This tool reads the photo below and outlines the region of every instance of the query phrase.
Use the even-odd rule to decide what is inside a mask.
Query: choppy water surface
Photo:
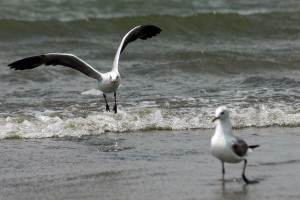
[[[234,127],[267,127],[271,126],[300,127],[300,4],[297,0],[281,1],[205,1],[96,1],[80,2],[56,0],[40,1],[15,1],[0,1],[0,99],[0,138],[33,138],[96,135],[106,132],[132,132],[154,130],[178,130],[212,128],[211,120],[217,106],[226,104],[230,108]],[[6,65],[20,58],[50,52],[74,53],[102,72],[110,70],[115,53],[122,38],[130,29],[139,24],[155,24],[163,30],[160,35],[145,41],[138,40],[128,46],[122,55],[119,66],[123,84],[118,90],[119,114],[106,113],[103,97],[93,97],[81,96],[81,92],[94,88],[96,83],[79,73],[63,67],[43,67],[28,71],[12,71]],[[108,102],[113,103],[111,94]]]

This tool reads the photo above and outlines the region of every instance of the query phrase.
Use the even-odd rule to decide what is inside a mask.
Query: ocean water
[[[191,0],[187,1],[179,0],[90,0],[82,1],[60,0],[14,0],[0,1],[0,199],[123,199],[239,199],[299,199],[299,174],[300,86],[300,1],[296,0]],[[122,78],[122,84],[117,91],[118,113],[106,112],[103,96],[85,96],[80,93],[96,87],[95,81],[74,70],[58,66],[45,66],[25,71],[15,71],[8,68],[8,64],[25,57],[53,52],[75,54],[101,72],[109,71],[121,39],[130,29],[141,24],[153,24],[163,29],[159,35],[145,41],[137,40],[127,46],[120,59],[119,68]],[[242,163],[226,166],[226,186],[221,186],[221,163],[210,154],[209,145],[215,125],[211,122],[216,108],[223,104],[230,108],[234,132],[250,144],[261,144],[248,158],[247,177],[259,183],[246,186],[241,178]],[[113,94],[107,94],[109,105],[113,106]]]
[[[215,109],[221,105],[227,105],[231,111],[233,127],[238,128],[255,127],[259,128],[272,127],[300,127],[300,2],[296,0],[232,1],[211,0],[203,1],[157,0],[149,1],[135,0],[123,1],[119,0],[109,1],[69,1],[65,0],[29,1],[12,0],[0,2],[0,139],[11,138],[25,138],[80,137],[86,135],[100,135],[104,133],[127,133],[157,130],[162,131],[174,130],[209,129],[215,127],[211,122]],[[26,71],[13,71],[6,66],[10,63],[25,57],[53,52],[62,53],[73,53],[102,72],[109,71],[116,51],[123,36],[132,28],[141,24],[153,24],[163,29],[160,35],[144,41],[138,40],[129,44],[121,56],[119,67],[122,78],[122,83],[117,92],[117,98],[119,109],[117,114],[105,112],[105,103],[103,97],[83,96],[81,92],[94,88],[97,83],[72,69],[56,66],[45,66]],[[113,94],[108,94],[109,105],[113,105]]]

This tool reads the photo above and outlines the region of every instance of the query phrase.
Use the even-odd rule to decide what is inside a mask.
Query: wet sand
[[[250,180],[260,181],[256,184],[245,185],[241,178],[242,164],[226,164],[226,185],[222,188],[221,179],[221,163],[210,154],[209,145],[213,130],[167,131],[158,131],[137,133],[115,134],[104,134],[100,136],[92,136],[80,138],[24,139],[2,140],[0,144],[1,157],[0,176],[0,199],[57,199],[179,199],[271,199],[300,199],[300,193],[299,188],[300,180],[300,128],[253,128],[238,130],[234,130],[236,134],[243,138],[250,144],[261,144],[249,157],[246,174]]]

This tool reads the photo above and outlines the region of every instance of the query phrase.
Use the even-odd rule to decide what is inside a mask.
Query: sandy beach
[[[219,161],[211,156],[209,148],[210,138],[214,130],[168,131],[160,131],[124,134],[105,134],[98,136],[90,136],[79,138],[24,139],[7,139],[1,141],[0,149],[1,153],[0,194],[0,199],[56,199],[176,199],[180,200],[207,199],[299,199],[300,195],[299,189],[300,163],[299,155],[300,151],[299,146],[299,128],[274,128],[261,129],[251,128],[234,130],[236,134],[243,138],[250,144],[261,144],[259,148],[248,157],[248,166],[246,174],[250,180],[255,180],[260,183],[250,185],[246,185],[241,178],[242,164],[226,164],[226,185],[222,188],[221,179],[221,165]]]

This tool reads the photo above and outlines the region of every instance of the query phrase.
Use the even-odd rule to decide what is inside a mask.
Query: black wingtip
[[[139,38],[144,40],[148,38],[150,38],[159,34],[159,33],[163,30],[158,27],[153,25],[141,25],[141,29],[144,34],[142,34]]]
[[[152,25],[141,25],[139,26],[138,26],[132,30],[131,31],[129,35],[127,35],[127,37],[121,49],[121,53],[120,51],[121,54],[125,48],[126,47],[128,43],[132,42],[139,38],[140,39],[145,40],[149,38],[151,38],[155,36],[161,32],[162,31],[159,27]]]
[[[7,65],[11,69],[17,70],[21,70],[32,69],[37,67],[43,64],[44,64],[43,57],[43,55],[39,55],[41,56],[34,56],[25,58],[14,62]]]
[[[143,27],[148,29],[152,29],[154,31],[158,32],[158,33],[162,31],[163,30],[158,27],[154,25],[140,25]]]

